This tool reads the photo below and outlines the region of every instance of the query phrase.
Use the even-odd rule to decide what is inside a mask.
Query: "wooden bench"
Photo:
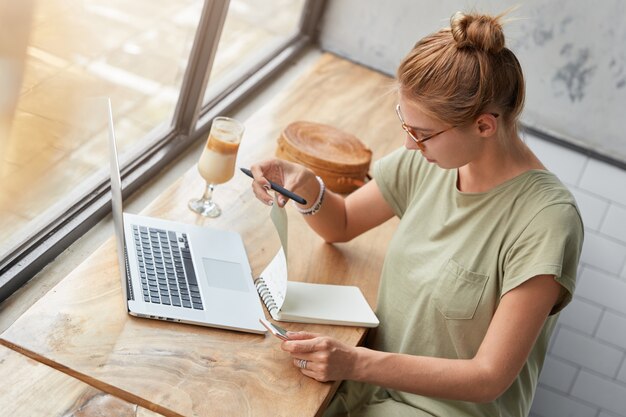
[[[45,296],[34,305],[0,336],[0,343],[75,377],[104,392],[167,416],[313,416],[320,413],[339,383],[320,383],[302,375],[273,337],[134,318],[126,314],[123,304],[114,242],[111,238]],[[277,139],[282,128],[294,120],[306,120],[329,124],[354,134],[373,149],[373,161],[402,145],[403,134],[394,112],[396,96],[389,93],[391,79],[380,74],[326,53],[309,73],[289,87],[246,121],[246,129],[237,164],[244,167],[274,154]],[[289,207],[290,279],[311,282],[358,285],[371,305],[375,304],[379,276],[388,241],[398,222],[394,219],[346,244],[328,245],[312,232],[298,213]],[[194,166],[144,210],[143,214],[218,228],[235,230],[242,235],[254,275],[259,274],[276,252],[279,242],[269,218],[269,209],[253,197],[248,177],[238,173],[230,182],[217,188],[215,195],[225,211],[219,219],[203,219],[186,208],[187,201],[201,192],[204,183]],[[365,329],[352,327],[291,324],[286,327],[324,333],[353,345],[361,343]]]

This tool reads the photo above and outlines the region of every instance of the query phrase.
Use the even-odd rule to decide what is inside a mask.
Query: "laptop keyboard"
[[[192,262],[186,233],[169,231],[162,229],[133,225],[133,232],[141,279],[144,301],[156,304],[161,304],[200,310],[204,308],[201,300],[199,288]]]

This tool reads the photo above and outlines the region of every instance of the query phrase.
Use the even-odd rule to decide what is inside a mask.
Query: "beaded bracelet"
[[[322,179],[317,175],[316,178],[320,185],[320,191],[318,196],[315,202],[311,207],[304,209],[300,208],[294,201],[293,204],[298,212],[304,215],[313,215],[317,213],[320,209],[325,195],[326,187]]]

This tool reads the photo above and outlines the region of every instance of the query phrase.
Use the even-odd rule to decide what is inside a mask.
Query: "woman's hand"
[[[349,379],[355,379],[355,373],[358,355],[357,348],[348,346],[335,339],[329,337],[307,332],[288,332],[289,340],[282,342],[281,348],[285,351],[290,353],[293,358],[294,366],[299,367],[302,373],[321,382]],[[301,367],[302,360],[306,360],[306,368]]]
[[[384,198],[375,180],[372,180],[346,198],[327,189],[320,210],[314,215],[304,216],[307,223],[313,230],[327,242],[345,242],[393,217],[394,213],[391,207]],[[277,159],[269,159],[250,166],[254,179],[252,186],[253,192],[258,199],[268,205],[273,204],[269,181],[272,181],[301,196],[307,200],[307,205],[297,205],[304,210],[311,208],[319,198],[321,190],[320,185],[313,171],[301,165]],[[278,194],[278,204],[281,208],[286,204],[287,198]]]
[[[253,175],[254,179],[252,186],[255,196],[260,200],[269,205],[273,204],[273,197],[269,194],[270,186],[269,181],[272,181],[301,196],[311,203],[316,199],[319,192],[319,184],[316,179],[313,171],[301,165],[274,158],[263,161],[256,164],[252,165],[250,169]],[[282,207],[286,204],[287,198],[281,195],[277,198],[279,206]]]

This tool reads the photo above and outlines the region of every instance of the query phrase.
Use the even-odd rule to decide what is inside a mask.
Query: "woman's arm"
[[[474,402],[489,402],[495,400],[510,386],[521,370],[551,310],[558,300],[561,288],[552,275],[539,275],[527,281],[503,296],[477,354],[471,359],[448,359],[381,352],[359,347],[349,347],[331,338],[303,333],[293,333],[288,336],[298,340],[283,342],[282,347],[293,355],[295,366],[298,359],[308,360],[307,369],[301,370],[304,374],[321,381],[347,379],[362,381],[398,390],[426,396]]]
[[[384,199],[375,180],[372,180],[351,194],[345,199],[340,195],[327,190],[320,210],[314,215],[304,217],[309,226],[327,242],[345,242],[379,225],[394,216],[392,209]]]
[[[327,242],[346,242],[393,217],[394,213],[388,203],[384,200],[376,181],[372,180],[345,198],[327,189],[320,210],[313,215],[303,216],[311,228]],[[309,206],[313,205],[320,192],[320,186],[313,172],[309,169],[296,164],[276,159],[272,159],[252,166],[251,170],[254,176],[253,190],[257,198],[267,203],[274,200],[268,192],[269,179],[280,184],[305,198]],[[281,195],[278,202],[282,207],[286,202]]]

